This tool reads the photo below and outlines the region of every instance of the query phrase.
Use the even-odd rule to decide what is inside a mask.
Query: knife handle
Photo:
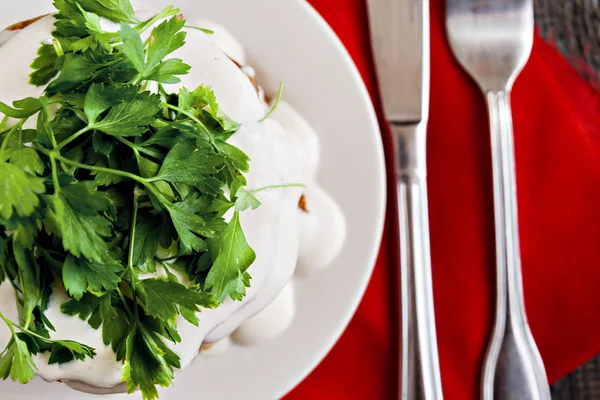
[[[413,125],[392,125],[395,138],[398,172],[398,202],[400,237],[401,334],[402,338],[400,365],[400,400],[414,400],[422,398],[426,400],[443,400],[437,345],[433,296],[429,234],[427,191],[426,176],[426,122]]]

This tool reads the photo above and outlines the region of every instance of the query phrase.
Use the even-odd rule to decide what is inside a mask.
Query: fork
[[[525,309],[522,282],[519,239],[513,133],[510,100],[510,92],[514,82],[529,58],[532,49],[534,24],[532,0],[447,0],[446,18],[448,39],[456,59],[477,83],[485,95],[489,111],[494,192],[497,289],[495,325],[485,360],[482,377],[482,400],[550,400],[550,392],[542,360],[528,325]]]

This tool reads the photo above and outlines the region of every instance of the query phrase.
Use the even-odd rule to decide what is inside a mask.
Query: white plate
[[[182,8],[188,18],[199,17],[215,20],[230,30],[245,46],[252,64],[258,68],[260,81],[273,93],[279,81],[285,81],[285,98],[304,114],[320,134],[323,153],[320,180],[341,206],[347,217],[349,232],[344,252],[330,269],[298,284],[296,292],[298,311],[294,324],[282,338],[252,347],[236,347],[220,355],[201,358],[177,377],[173,387],[161,391],[162,400],[225,399],[267,400],[281,397],[301,381],[320,362],[342,333],[358,305],[368,281],[376,258],[383,226],[385,207],[385,174],[383,153],[377,121],[366,89],[353,62],[329,26],[304,0],[155,0],[147,2],[162,6],[173,3]],[[97,397],[76,392],[59,383],[49,384],[37,381],[24,386],[9,382],[0,383],[0,397],[4,400],[40,399],[49,400],[89,400]],[[0,27],[52,11],[51,0],[19,0],[2,6]],[[108,400],[138,399],[139,395],[117,395],[102,398]]]

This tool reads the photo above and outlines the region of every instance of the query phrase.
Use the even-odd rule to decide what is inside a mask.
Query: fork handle
[[[491,140],[493,171],[497,281],[496,319],[492,339],[489,345],[483,372],[482,393],[483,400],[551,400],[550,392],[542,360],[528,325],[525,310],[521,269],[517,205],[517,193],[512,121],[509,95],[509,91],[487,92],[487,99],[491,129]]]
[[[398,200],[400,233],[401,299],[401,322],[402,342],[400,362],[400,400],[415,400],[421,398],[428,400],[443,400],[439,366],[434,311],[430,251],[426,175],[426,153],[425,148],[426,122],[413,125],[393,125],[396,142],[396,151],[398,167]]]

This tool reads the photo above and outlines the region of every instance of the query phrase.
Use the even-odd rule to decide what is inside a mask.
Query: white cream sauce
[[[281,334],[292,322],[295,311],[294,285],[293,276],[306,276],[327,266],[341,250],[346,230],[343,214],[327,193],[320,188],[316,181],[320,153],[318,137],[306,120],[287,103],[282,102],[272,118],[263,123],[257,122],[265,115],[265,105],[244,73],[250,75],[255,72],[248,67],[241,71],[227,56],[245,65],[246,55],[242,46],[224,29],[210,21],[201,20],[188,24],[214,30],[215,34],[209,36],[195,29],[188,30],[187,45],[173,54],[192,66],[191,74],[183,77],[181,84],[168,86],[167,90],[175,91],[182,85],[192,89],[203,83],[211,86],[222,109],[231,117],[243,125],[229,142],[245,151],[251,158],[251,170],[247,177],[249,189],[288,183],[305,183],[307,187],[265,190],[256,195],[263,205],[256,210],[241,213],[241,223],[249,243],[258,255],[250,269],[252,284],[243,302],[228,301],[216,309],[203,311],[199,316],[201,326],[195,327],[181,318],[177,323],[183,343],[167,345],[181,358],[182,369],[191,363],[203,343],[217,343],[217,348],[226,349],[231,341],[238,344],[252,344]],[[49,354],[34,356],[39,376],[48,381],[62,380],[79,382],[99,388],[112,388],[120,382],[122,364],[117,362],[112,349],[102,343],[101,332],[93,329],[84,321],[60,313],[60,306],[68,299],[63,289],[55,289],[46,314],[57,330],[51,333],[52,338],[74,340],[95,347],[97,355],[93,359],[61,365],[48,365]],[[41,42],[50,40],[54,18],[46,17],[19,32],[0,47],[0,58],[11,58],[11,63],[0,63],[0,76],[11,77],[0,81],[0,101],[7,103],[29,96],[39,97],[44,90],[28,84],[31,63]],[[0,287],[0,309],[9,319],[18,320],[14,289],[5,281]],[[0,323],[0,348],[4,348],[10,337],[8,329]],[[299,210],[298,202],[304,192],[309,213]],[[138,16],[142,19],[152,17],[154,10],[140,10]],[[116,25],[103,21],[106,30],[117,31]]]

